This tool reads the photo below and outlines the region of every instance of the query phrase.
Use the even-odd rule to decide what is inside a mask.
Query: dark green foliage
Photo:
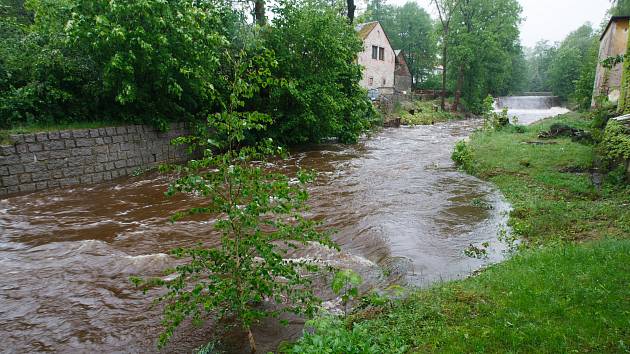
[[[280,3],[272,22],[272,27],[264,33],[265,44],[275,53],[278,64],[273,76],[286,79],[286,83],[272,86],[264,96],[256,104],[275,117],[270,133],[275,139],[291,144],[310,142],[318,142],[325,138],[336,137],[343,142],[352,142],[357,140],[359,134],[369,126],[366,119],[374,114],[372,107],[363,89],[357,84],[361,77],[361,67],[355,63],[357,53],[362,49],[362,44],[351,25],[333,9],[318,1],[308,1],[299,3],[292,1],[285,1]]]
[[[344,142],[356,141],[361,132],[370,126],[374,111],[364,92],[358,85],[361,76],[360,67],[354,63],[362,44],[345,18],[326,2],[285,2],[277,5],[273,24],[260,29],[247,23],[247,14],[233,9],[227,2],[187,1],[148,1],[28,0],[25,8],[19,1],[2,0],[19,5],[0,8],[0,97],[0,128],[7,129],[28,126],[43,126],[100,120],[104,121],[146,123],[165,129],[171,121],[203,121],[208,114],[222,111],[221,102],[227,100],[225,73],[231,70],[229,57],[240,50],[256,53],[268,47],[281,65],[274,68],[260,68],[276,78],[260,92],[246,99],[246,106],[271,115],[275,124],[266,132],[248,132],[248,144],[269,136],[285,143],[317,142],[334,136]]]
[[[112,2],[104,0],[77,0],[73,16],[67,27],[68,39],[72,47],[82,51],[93,61],[96,78],[95,89],[101,103],[99,110],[164,127],[168,121],[191,119],[211,109],[215,95],[214,87],[220,85],[214,74],[220,65],[219,54],[227,45],[226,37],[220,32],[222,26],[220,9],[206,2],[195,3],[181,0],[169,1],[143,1],[127,0]]]
[[[264,158],[284,152],[269,139],[255,146],[240,147],[248,132],[265,130],[271,120],[268,115],[245,108],[245,100],[250,99],[274,81],[267,69],[275,67],[275,61],[269,52],[253,55],[243,52],[229,59],[231,71],[225,72],[227,100],[220,102],[224,110],[208,117],[208,126],[200,135],[178,138],[177,142],[192,145],[203,152],[203,159],[189,161],[187,165],[175,167],[180,177],[170,185],[167,195],[182,193],[195,195],[199,204],[172,217],[174,221],[193,216],[206,215],[214,222],[215,232],[220,235],[220,245],[216,247],[200,244],[194,247],[175,249],[171,254],[182,260],[171,273],[175,276],[170,281],[161,278],[145,281],[134,277],[133,282],[147,286],[163,286],[168,291],[157,299],[164,304],[164,332],[160,337],[159,345],[165,344],[182,321],[191,317],[194,324],[200,324],[209,317],[217,319],[234,319],[249,336],[252,353],[256,348],[251,326],[262,318],[288,312],[311,315],[317,300],[312,293],[310,273],[318,268],[308,261],[287,259],[287,250],[315,242],[335,248],[327,234],[316,230],[317,223],[302,216],[308,196],[306,185],[314,176],[300,170],[294,183],[287,175],[265,171]]]

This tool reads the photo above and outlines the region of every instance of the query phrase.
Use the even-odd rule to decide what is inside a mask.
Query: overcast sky
[[[523,8],[523,15],[525,19],[521,26],[521,36],[523,45],[531,47],[539,40],[545,39],[551,42],[560,41],[568,34],[589,20],[597,29],[602,20],[606,17],[606,12],[610,6],[610,0],[519,0]],[[414,0],[435,17],[435,12],[429,0]],[[390,3],[401,5],[408,0],[390,0]]]

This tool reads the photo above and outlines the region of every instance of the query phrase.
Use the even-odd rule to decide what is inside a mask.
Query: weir
[[[525,96],[513,96],[499,97],[495,100],[494,111],[499,112],[506,108],[508,109],[508,113],[513,123],[516,121],[520,124],[528,125],[542,119],[570,112],[567,108],[563,107],[559,96],[542,95],[546,93],[536,93],[532,92]]]
[[[538,110],[543,109],[550,109],[554,107],[561,107],[560,97],[556,96],[549,96],[529,95],[527,96],[515,96],[499,97],[496,102],[497,108],[501,109],[505,108],[512,109],[534,109]]]

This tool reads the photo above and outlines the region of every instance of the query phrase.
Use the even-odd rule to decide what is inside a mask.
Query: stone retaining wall
[[[149,168],[165,162],[181,162],[186,160],[188,156],[184,147],[171,146],[170,142],[172,138],[187,134],[184,124],[173,124],[169,132],[163,133],[150,126],[137,125],[89,129],[69,130],[13,135],[9,138],[12,144],[0,146],[0,198],[12,194],[80,184],[97,183],[132,174],[139,169]]]

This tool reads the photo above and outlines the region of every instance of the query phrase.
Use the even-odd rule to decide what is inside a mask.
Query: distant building
[[[363,51],[358,54],[357,62],[364,67],[363,76],[360,82],[361,86],[369,90],[378,89],[381,94],[391,94],[394,90],[395,79],[394,75],[395,67],[395,54],[387,35],[378,21],[374,21],[356,25],[356,30],[359,36],[363,41]]]
[[[601,63],[608,58],[626,54],[628,42],[628,33],[630,16],[616,16],[611,18],[606,28],[600,38],[600,44],[598,62],[595,79],[592,106],[596,105],[596,97],[606,95],[611,102],[617,102],[619,98],[623,68],[623,64],[619,63],[610,68],[605,68]]]
[[[406,93],[410,93],[412,85],[412,77],[408,66],[406,60],[404,52],[401,50],[395,50],[395,61],[394,82],[395,90]]]

